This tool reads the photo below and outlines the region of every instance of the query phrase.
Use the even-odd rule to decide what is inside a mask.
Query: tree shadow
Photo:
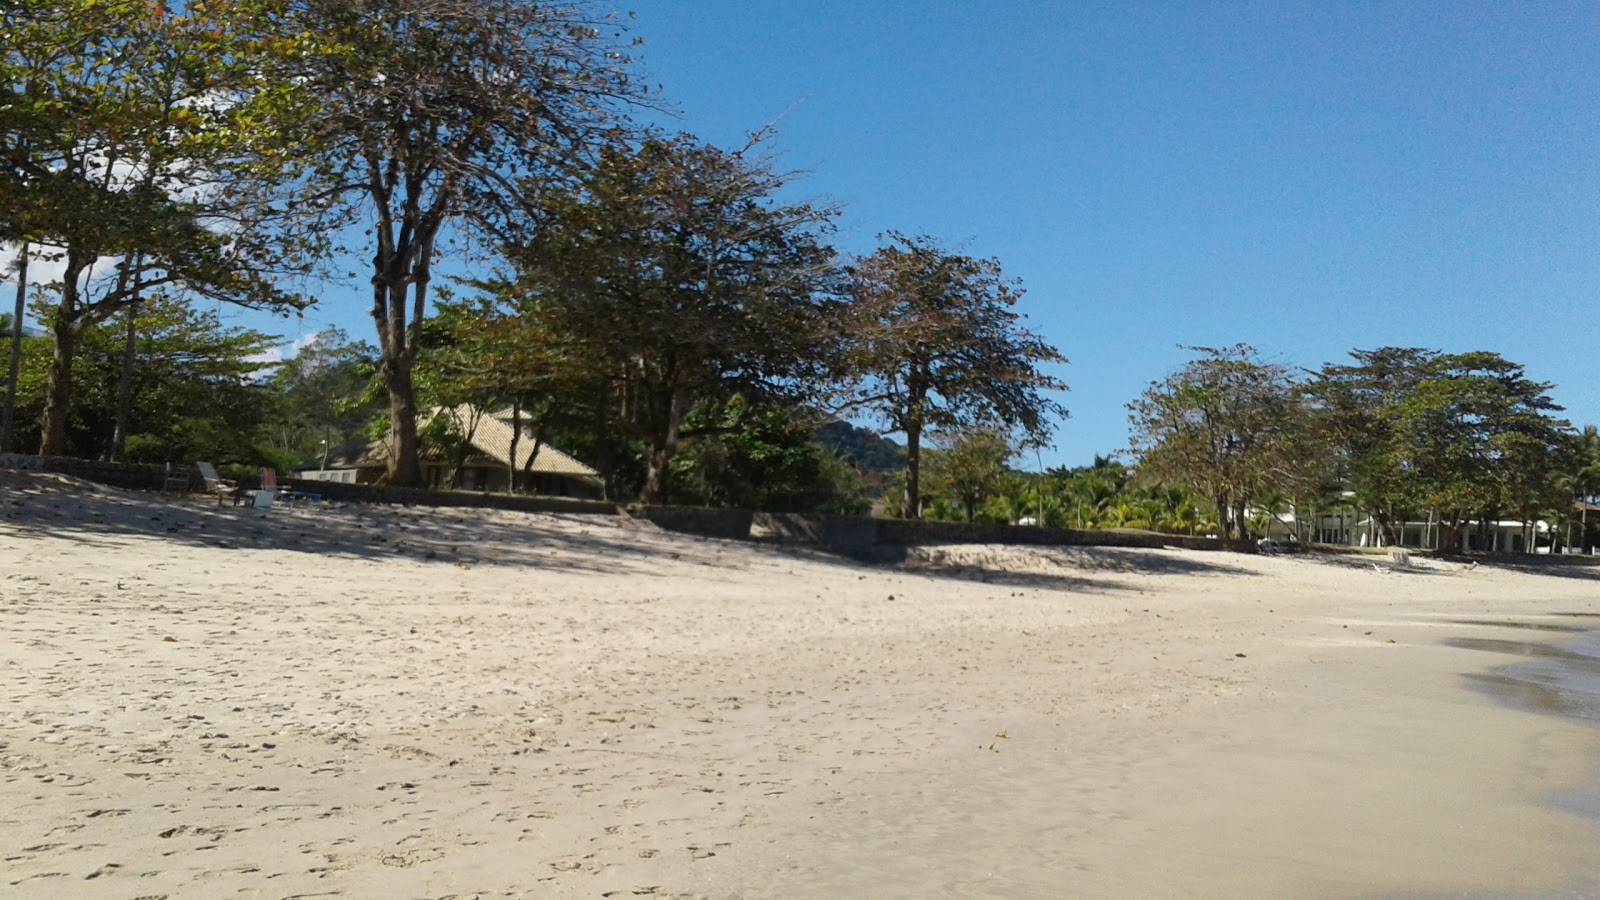
[[[734,570],[776,558],[798,558],[870,572],[896,572],[961,581],[1066,592],[1111,592],[1134,589],[1121,576],[1186,575],[1251,575],[1251,570],[1174,551],[1130,548],[973,545],[907,548],[902,559],[862,562],[801,545],[716,539],[664,531],[649,523],[612,516],[572,513],[516,513],[468,508],[383,506],[311,502],[265,509],[217,504],[214,499],[195,495],[173,496],[109,488],[68,476],[0,471],[0,529],[9,539],[70,541],[92,551],[128,553],[127,539],[135,536],[198,549],[303,553],[323,557],[371,560],[406,560],[462,566],[492,565],[653,578],[668,563]]]
[[[892,562],[854,564],[880,571],[898,571],[930,577],[1051,591],[1110,593],[1137,589],[1120,576],[1195,575],[1255,575],[1251,570],[1167,550],[1077,546],[1059,547],[1032,545],[945,545],[930,547],[909,547]]]
[[[1476,561],[1483,567],[1523,573],[1600,582],[1600,558],[1531,555],[1526,557],[1509,557],[1493,556],[1480,558]]]
[[[508,565],[609,574],[654,575],[663,559],[717,567],[738,568],[737,543],[658,532],[653,526],[626,523],[617,517],[563,513],[508,513],[465,508],[423,508],[334,503],[309,503],[265,509],[217,504],[210,498],[122,491],[64,476],[32,473],[8,473],[0,478],[0,525],[14,540],[45,539],[70,541],[91,549],[126,552],[123,538],[140,537],[199,548],[231,550],[272,550],[328,557],[374,560],[407,559],[465,566]]]
[[[1411,558],[1409,564],[1403,565],[1396,564],[1390,557],[1367,554],[1334,553],[1312,550],[1290,557],[1313,564],[1353,571],[1364,571],[1385,574],[1412,575],[1440,575],[1440,569],[1428,558]]]

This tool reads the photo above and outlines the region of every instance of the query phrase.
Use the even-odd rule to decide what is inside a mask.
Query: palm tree
[[[1593,425],[1586,425],[1578,435],[1574,445],[1573,465],[1569,476],[1574,499],[1583,503],[1580,518],[1580,542],[1587,550],[1588,532],[1587,515],[1588,507],[1600,493],[1600,429]]]

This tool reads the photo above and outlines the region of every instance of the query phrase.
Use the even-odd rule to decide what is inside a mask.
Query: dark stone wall
[[[280,480],[279,487],[334,502],[498,509],[517,511],[616,515],[618,506],[609,502],[556,497],[499,495],[483,493],[442,491],[284,478]],[[0,458],[0,467],[62,474],[124,489],[158,491],[169,489],[197,491],[203,489],[203,480],[198,469],[176,466],[118,463],[60,457],[44,457],[7,454]],[[229,477],[245,490],[260,489],[259,475]]]
[[[905,548],[918,545],[980,543],[1055,546],[1102,546],[1148,548],[1177,547],[1198,550],[1256,553],[1254,543],[1187,536],[856,517],[760,513],[738,509],[673,506],[635,506],[629,512],[668,531],[737,540],[750,539],[753,523],[780,541],[806,544],[856,559],[882,561],[903,558]],[[284,479],[279,486],[327,501],[441,507],[486,508],[531,512],[616,515],[617,505],[603,501],[387,487],[349,483]],[[197,491],[204,484],[197,469],[3,453],[0,467],[58,473],[125,489],[159,491],[172,486],[175,478]],[[259,489],[259,477],[246,476],[235,479],[244,490]]]
[[[809,544],[859,559],[876,560],[900,558],[908,546],[983,543],[1044,546],[1102,546],[1157,549],[1176,546],[1191,549],[1255,553],[1254,543],[1162,534],[929,521],[769,514],[757,513],[754,522],[776,540]]]
[[[749,540],[754,513],[750,510],[704,507],[670,506],[650,506],[641,505],[628,508],[630,514],[650,522],[665,530],[709,537],[744,540]]]

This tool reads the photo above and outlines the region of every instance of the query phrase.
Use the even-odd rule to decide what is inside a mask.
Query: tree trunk
[[[543,412],[536,421],[534,428],[533,440],[531,450],[523,467],[523,479],[525,487],[530,493],[538,494],[532,475],[533,467],[542,449],[549,424],[556,413],[556,404],[552,401],[547,401]]]
[[[518,477],[517,454],[521,437],[521,403],[520,398],[512,398],[512,419],[511,423],[512,431],[508,455],[507,466],[508,493],[516,494],[518,488],[517,481]]]
[[[45,407],[42,419],[40,455],[60,455],[65,452],[67,427],[72,396],[72,364],[83,332],[109,318],[126,300],[125,292],[130,263],[123,263],[118,288],[95,304],[81,305],[80,284],[95,260],[94,252],[75,247],[68,247],[60,280],[60,299],[52,323],[55,345],[49,373]]]
[[[72,366],[79,338],[77,325],[64,302],[53,324],[55,344],[49,372],[39,454],[43,456],[60,456],[65,452],[66,430],[72,392]]]
[[[906,451],[906,478],[901,515],[904,519],[920,519],[920,458],[922,426],[918,423],[906,427],[907,444]]]
[[[118,403],[109,457],[110,461],[119,461],[123,455],[130,425],[133,400],[133,386],[137,348],[136,339],[138,306],[136,302],[126,310],[126,327],[118,391]]]
[[[420,485],[420,446],[415,395],[411,377],[411,362],[406,356],[393,359],[384,359],[380,368],[382,379],[390,398],[389,449],[388,470],[386,480],[390,486],[413,487]]]
[[[675,452],[682,418],[684,414],[687,397],[684,387],[674,387],[668,405],[667,416],[660,433],[653,437],[647,479],[642,500],[646,505],[665,505],[669,500],[669,466]]]
[[[20,248],[17,266],[17,286],[15,296],[15,308],[11,331],[11,343],[9,349],[8,377],[3,409],[0,413],[0,452],[12,451],[15,447],[14,432],[15,410],[19,377],[23,319],[25,315],[29,256],[29,245],[24,241]]]
[[[375,261],[373,318],[380,338],[380,376],[390,399],[389,462],[384,482],[395,487],[416,487],[421,485],[420,445],[415,392],[412,374],[422,318],[425,313],[431,244],[421,237],[390,250],[387,258],[382,250]],[[411,259],[418,260],[408,269],[406,261]]]
[[[1396,517],[1392,511],[1380,520],[1380,526],[1382,530],[1382,534],[1387,546],[1403,547],[1402,534],[1403,529],[1396,524]]]

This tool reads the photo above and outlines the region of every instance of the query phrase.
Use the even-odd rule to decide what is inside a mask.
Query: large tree
[[[920,517],[921,448],[927,431],[989,425],[1020,429],[1034,440],[1049,434],[1054,419],[1067,413],[1049,394],[1067,387],[1041,367],[1066,361],[1056,349],[1026,328],[1014,307],[1023,293],[1017,280],[1006,277],[997,261],[949,252],[931,238],[890,232],[887,245],[849,267],[851,306],[843,327],[840,375],[848,382],[837,411],[862,410],[906,437],[906,477],[901,513],[906,518]]]
[[[1490,524],[1504,512],[1528,518],[1532,512],[1549,507],[1556,468],[1556,448],[1570,425],[1552,414],[1561,410],[1548,395],[1550,384],[1527,379],[1523,367],[1488,351],[1438,355],[1421,366],[1422,379],[1385,413],[1394,424],[1395,441],[1377,451],[1379,462],[1406,473],[1424,507],[1437,510],[1441,521],[1441,547],[1455,546],[1460,527],[1469,518],[1476,518],[1480,529],[1480,543],[1487,544]]]
[[[37,261],[59,264],[60,278],[48,286],[57,300],[44,316],[54,339],[54,356],[41,430],[40,453],[63,453],[72,394],[73,359],[85,334],[159,288],[179,288],[191,295],[262,307],[295,307],[304,301],[278,287],[278,276],[300,272],[308,258],[295,230],[293,205],[281,203],[279,171],[261,151],[266,111],[274,104],[275,88],[261,86],[251,62],[259,47],[237,27],[257,10],[253,4],[222,2],[200,4],[145,0],[110,3],[93,0],[24,0],[6,8],[0,52],[0,159],[0,239],[23,242]]]
[[[695,401],[743,393],[752,400],[779,395],[794,398],[811,382],[827,340],[836,271],[833,252],[824,240],[836,212],[835,207],[780,199],[787,178],[762,152],[758,135],[745,148],[729,152],[683,135],[645,140],[636,148],[606,150],[592,176],[578,189],[553,193],[546,206],[547,229],[521,253],[522,287],[557,329],[573,336],[594,359],[604,360],[620,394],[619,422],[648,444],[649,462],[643,500],[650,504],[667,502],[672,459]]]
[[[1130,403],[1130,442],[1142,475],[1155,483],[1188,486],[1209,497],[1225,537],[1248,538],[1248,516],[1252,502],[1271,492],[1295,497],[1321,479],[1317,461],[1322,455],[1309,429],[1310,422],[1302,391],[1287,366],[1262,359],[1253,347],[1242,344],[1227,348],[1194,347],[1197,357],[1161,381],[1152,382],[1139,398]]]
[[[282,31],[318,35],[317,48],[296,58],[297,77],[317,105],[302,145],[333,208],[360,222],[370,240],[372,307],[380,354],[379,375],[389,397],[389,482],[415,486],[420,478],[417,401],[413,378],[435,264],[443,253],[447,229],[489,245],[525,239],[538,195],[593,151],[619,121],[619,103],[638,100],[617,20],[578,0],[282,0]]]
[[[1439,517],[1442,547],[1459,543],[1459,529],[1469,518],[1477,520],[1486,540],[1488,523],[1507,513],[1530,519],[1557,503],[1553,489],[1567,423],[1553,415],[1559,408],[1548,395],[1550,384],[1530,380],[1521,366],[1487,350],[1449,355],[1426,349],[1385,347],[1351,352],[1353,363],[1324,366],[1310,387],[1332,432],[1340,461],[1357,504],[1378,523],[1391,543],[1398,541],[1398,524],[1415,514]]]

